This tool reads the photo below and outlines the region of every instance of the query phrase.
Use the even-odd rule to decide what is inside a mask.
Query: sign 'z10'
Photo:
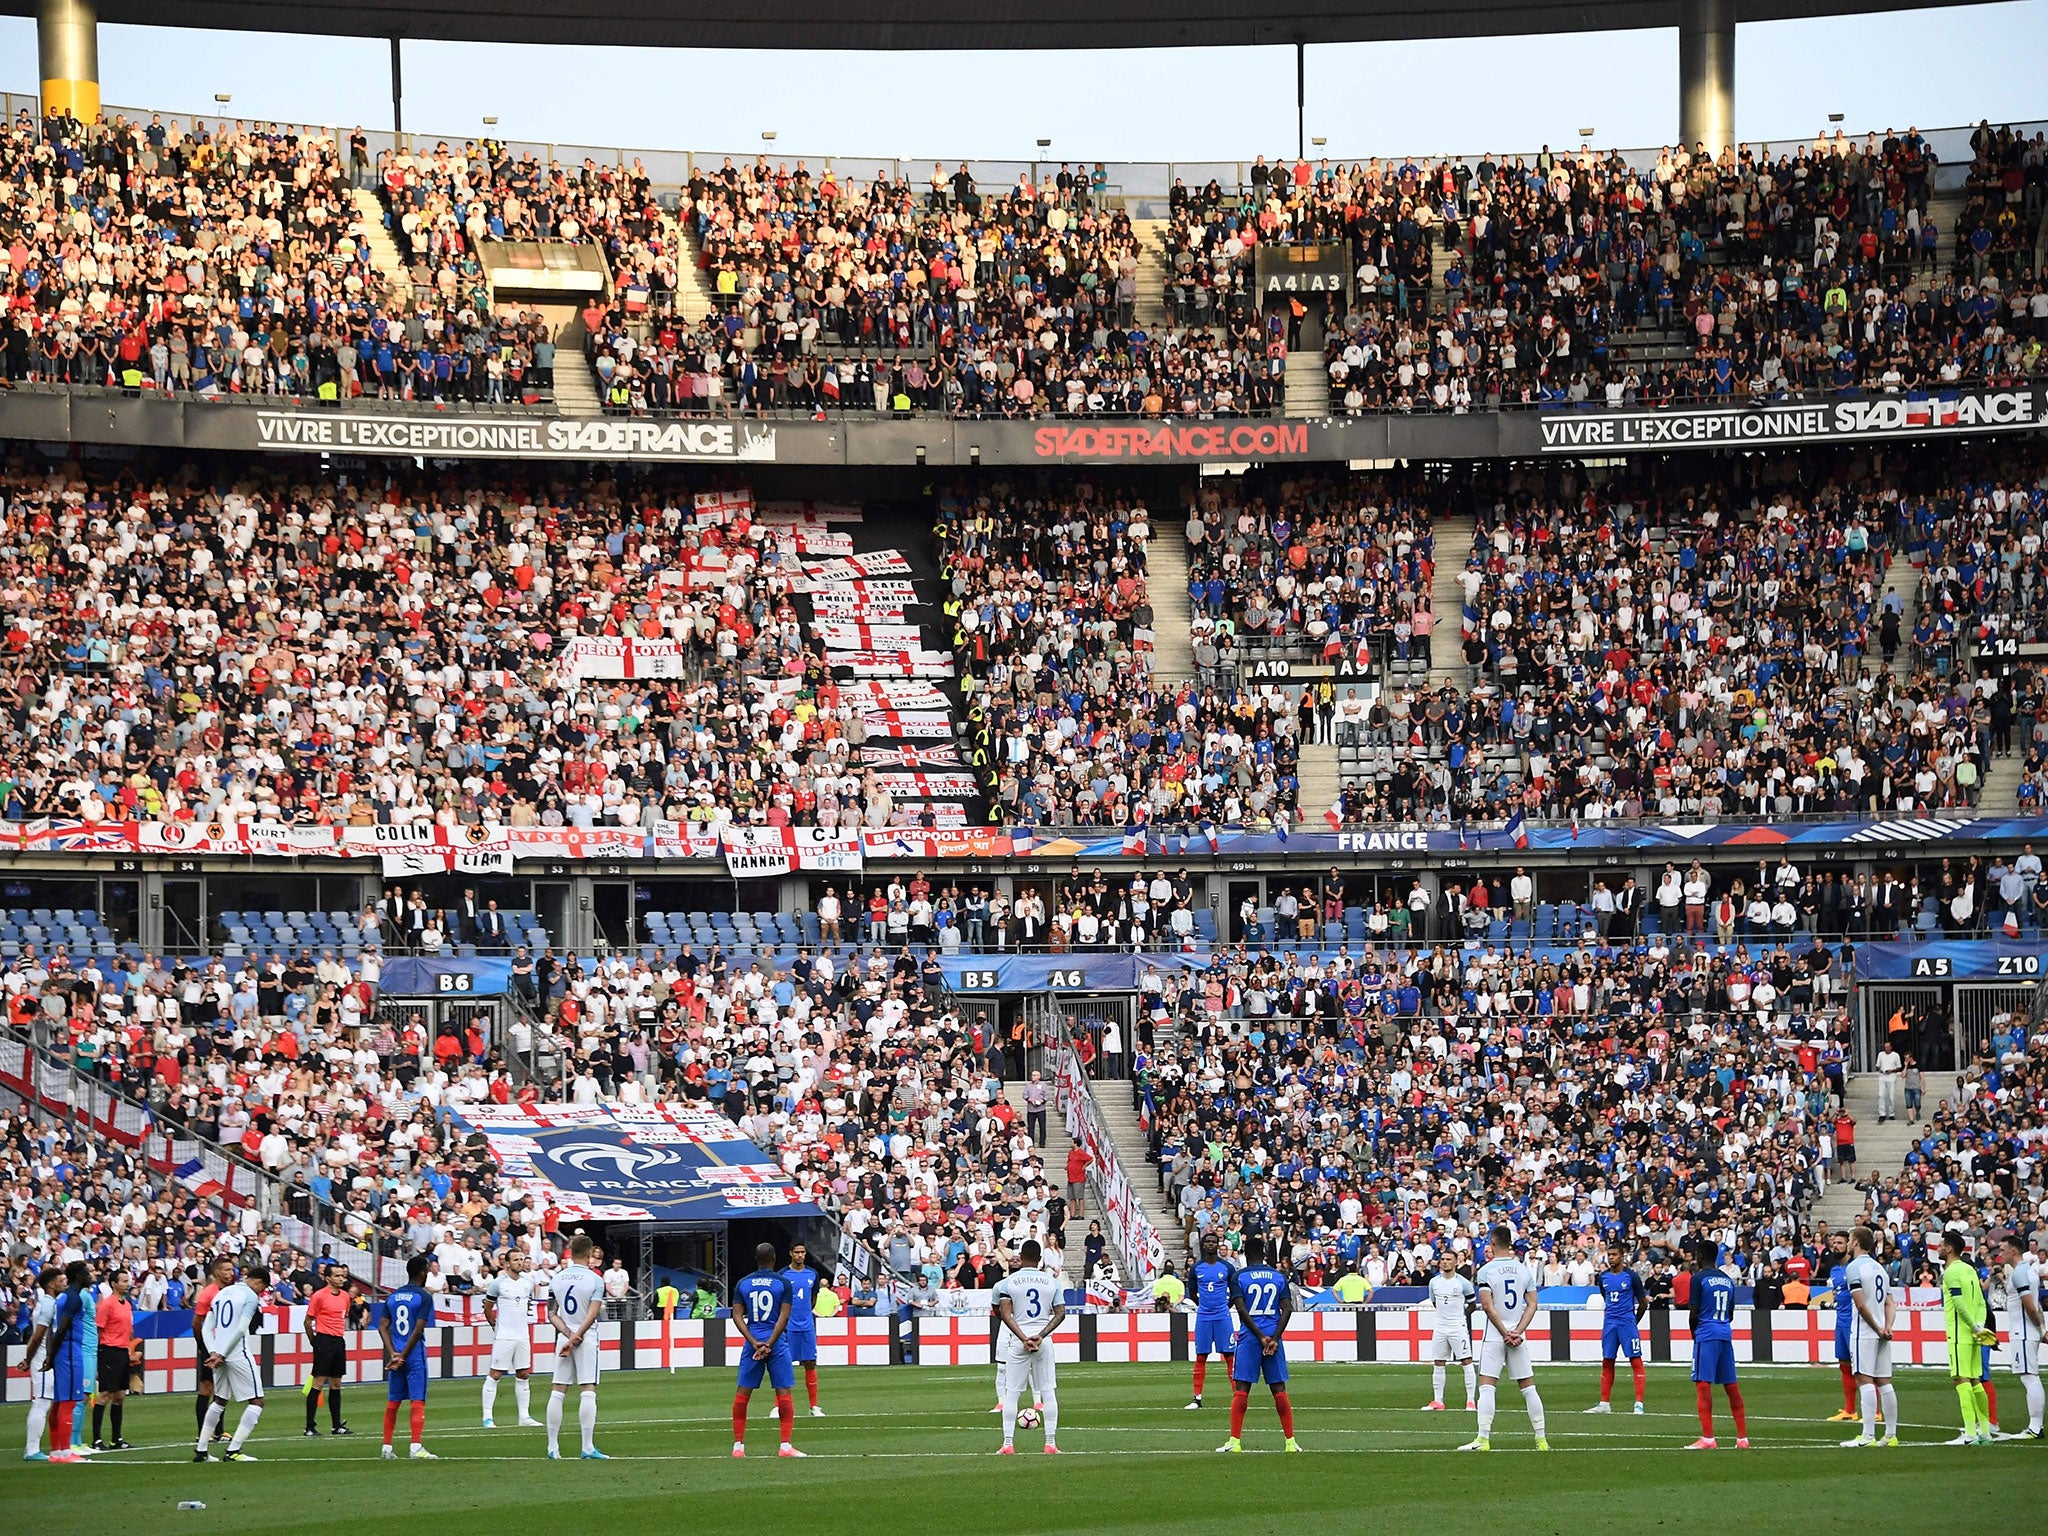
[[[488,458],[622,459],[648,461],[735,460],[745,462],[774,461],[776,429],[742,422],[595,418],[437,418],[356,414],[262,411],[257,416],[259,447],[275,450]]]
[[[2040,389],[2024,387],[1934,396],[1889,396],[1791,404],[1547,415],[1539,419],[1543,453],[1622,452],[1645,449],[1776,445],[2037,429],[2044,423]]]

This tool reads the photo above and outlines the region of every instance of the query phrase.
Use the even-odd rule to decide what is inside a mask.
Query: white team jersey
[[[1845,1268],[1845,1283],[1851,1295],[1850,1327],[1852,1335],[1871,1326],[1864,1321],[1862,1306],[1866,1306],[1877,1327],[1882,1328],[1885,1322],[1886,1306],[1890,1288],[1890,1277],[1872,1256],[1860,1255],[1853,1258]]]
[[[1007,1296],[1011,1303],[1011,1315],[1017,1329],[1030,1336],[1042,1331],[1062,1299],[1063,1287],[1060,1277],[1042,1269],[1023,1269],[1004,1277],[994,1288],[991,1300],[999,1316],[1002,1299]],[[1013,1356],[1025,1354],[1023,1344],[1005,1327],[997,1334],[998,1353]]]
[[[1429,1300],[1434,1312],[1434,1329],[1439,1332],[1465,1332],[1469,1330],[1470,1305],[1476,1291],[1473,1283],[1458,1273],[1446,1275],[1440,1272],[1431,1276],[1427,1287]]]
[[[2008,1282],[2009,1299],[2007,1324],[2009,1336],[2014,1342],[2016,1356],[2018,1342],[2024,1338],[2038,1343],[2042,1336],[2042,1327],[2028,1318],[2022,1303],[2023,1298],[2032,1295],[2038,1307],[2044,1306],[2040,1269],[2033,1256],[2027,1256],[2013,1266]]]
[[[39,1326],[43,1331],[43,1338],[35,1353],[28,1362],[28,1367],[31,1371],[48,1370],[51,1358],[50,1341],[50,1331],[55,1325],[55,1298],[46,1293],[41,1293],[32,1308],[32,1329]]]
[[[253,1339],[261,1330],[261,1300],[255,1291],[244,1282],[237,1281],[216,1293],[203,1327],[205,1341],[210,1351],[224,1356],[253,1355]]]
[[[592,1309],[602,1307],[603,1282],[597,1273],[580,1264],[570,1264],[556,1273],[550,1287],[552,1320],[558,1332],[569,1334],[582,1331],[591,1316]]]
[[[494,1338],[528,1340],[535,1319],[534,1312],[537,1278],[529,1271],[516,1276],[498,1275],[487,1284],[485,1293],[495,1304]]]
[[[1490,1260],[1477,1271],[1477,1290],[1491,1291],[1494,1311],[1505,1325],[1512,1327],[1519,1321],[1529,1298],[1537,1292],[1537,1279],[1530,1267],[1518,1258],[1510,1256]]]

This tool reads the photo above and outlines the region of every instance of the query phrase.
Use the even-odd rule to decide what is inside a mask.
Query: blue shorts
[[[765,1361],[754,1358],[751,1341],[743,1337],[739,1345],[738,1390],[750,1392],[761,1387],[764,1376],[776,1391],[790,1391],[794,1384],[794,1373],[786,1330]]]
[[[792,1361],[798,1363],[815,1364],[817,1357],[817,1340],[814,1324],[800,1326],[792,1324],[785,1329],[783,1340]]]
[[[1626,1323],[1607,1321],[1603,1326],[1601,1356],[1602,1360],[1612,1360],[1619,1357],[1634,1360],[1641,1359],[1641,1340],[1638,1325],[1632,1320]]]
[[[1267,1384],[1277,1387],[1288,1383],[1288,1367],[1283,1340],[1269,1356],[1262,1352],[1260,1336],[1250,1328],[1240,1331],[1233,1353],[1232,1378],[1234,1384],[1247,1386],[1262,1378]]]
[[[1981,1353],[1981,1374],[1978,1379],[1982,1382],[1989,1383],[1992,1378],[1992,1362],[1993,1346],[1982,1346]]]
[[[1234,1349],[1235,1321],[1229,1316],[1198,1315],[1195,1322],[1194,1347],[1195,1358],[1203,1359],[1212,1354],[1230,1355]]]
[[[1702,1340],[1695,1338],[1693,1346],[1694,1353],[1692,1379],[1696,1383],[1732,1385],[1737,1384],[1736,1361],[1732,1339],[1718,1339]]]
[[[1835,1362],[1849,1364],[1853,1369],[1854,1359],[1850,1339],[1850,1330],[1847,1324],[1838,1321],[1834,1337]]]
[[[428,1371],[423,1344],[414,1350],[403,1368],[387,1376],[387,1400],[391,1402],[407,1401],[424,1402],[427,1396]]]
[[[85,1365],[80,1351],[65,1349],[58,1353],[52,1365],[51,1374],[53,1385],[52,1400],[56,1402],[73,1402],[83,1400],[88,1394]]]

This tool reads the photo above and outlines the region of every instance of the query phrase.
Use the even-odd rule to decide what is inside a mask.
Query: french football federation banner
[[[572,1220],[745,1219],[762,1215],[800,1216],[821,1214],[768,1156],[723,1115],[686,1102],[649,1106],[606,1105],[530,1107],[467,1104],[455,1118],[467,1132],[480,1137],[498,1166],[501,1183]]]

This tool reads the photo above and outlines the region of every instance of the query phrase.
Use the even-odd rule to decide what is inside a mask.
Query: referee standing
[[[92,1446],[95,1451],[131,1448],[122,1436],[125,1397],[130,1384],[135,1356],[132,1304],[129,1299],[134,1277],[124,1263],[114,1266],[106,1293],[98,1300],[95,1311],[98,1349],[97,1376],[98,1389],[92,1407]],[[110,1408],[113,1438],[110,1445],[102,1440],[103,1422]]]
[[[348,1273],[344,1264],[330,1261],[325,1270],[325,1285],[313,1293],[307,1303],[304,1328],[312,1346],[312,1367],[306,1390],[305,1437],[317,1437],[316,1415],[322,1387],[326,1387],[332,1434],[347,1435],[351,1432],[342,1417],[341,1390],[346,1370],[346,1332],[351,1308]]]

